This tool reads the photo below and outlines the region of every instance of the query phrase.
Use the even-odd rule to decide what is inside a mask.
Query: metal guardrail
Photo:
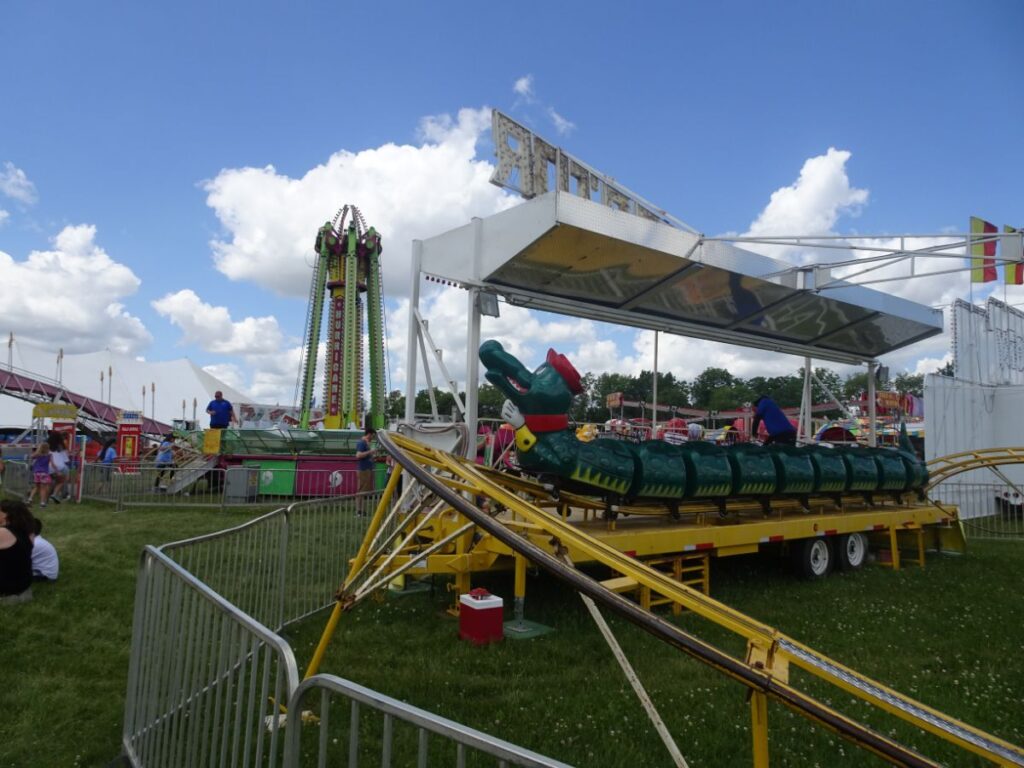
[[[951,504],[959,507],[959,516],[968,537],[986,539],[1024,540],[1024,500],[1014,488],[1004,483],[961,483],[954,481],[947,481],[933,488],[929,495],[932,500],[942,504]]]
[[[295,503],[229,529],[163,545],[158,549],[238,608],[273,629],[278,630],[332,604],[334,594],[344,578],[348,562],[357,552],[364,536],[370,514],[379,500],[379,492],[354,496]],[[358,516],[359,509],[367,511],[365,516]]]
[[[500,765],[560,767],[565,765],[331,675],[315,676],[300,687],[293,651],[275,631],[328,605],[364,535],[370,512],[380,496],[376,494],[296,503],[230,529],[144,550],[139,569],[122,742],[124,754],[134,768],[177,768],[184,765],[297,766],[305,764],[304,725],[298,715],[289,723],[286,743],[280,705],[289,702],[288,712],[301,713],[312,690],[319,690],[318,766],[337,748],[326,743],[332,699],[342,695],[349,703],[349,729],[343,739],[348,755],[379,754],[379,765],[405,764],[428,765],[428,756],[451,755],[444,763],[465,766],[466,757],[490,756]],[[359,720],[360,708],[380,715]]]
[[[350,682],[330,675],[316,675],[302,682],[289,701],[288,711],[295,716],[315,706],[319,723],[315,733],[309,729],[288,726],[284,768],[298,768],[303,765],[378,765],[388,768],[393,765],[407,766],[452,765],[462,768],[471,760],[473,765],[521,766],[533,768],[568,768],[565,764]],[[484,762],[483,757],[491,757],[494,762]]]
[[[141,559],[137,588],[122,743],[125,754],[133,766],[177,768],[188,765],[282,765],[285,756],[275,702],[284,702],[298,684],[298,671],[292,650],[282,638],[223,598],[159,550],[146,546]]]
[[[304,469],[252,466],[214,467],[212,460],[198,457],[190,463],[170,468],[162,468],[151,462],[121,461],[111,465],[89,462],[83,468],[82,497],[115,504],[119,509],[132,506],[228,507],[233,506],[262,506],[276,509],[292,502],[297,498],[325,498],[336,499],[353,495],[358,485],[356,470]]]

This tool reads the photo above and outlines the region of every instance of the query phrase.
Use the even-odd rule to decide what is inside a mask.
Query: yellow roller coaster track
[[[406,572],[447,546],[468,555],[475,527],[504,544],[521,560],[531,562],[653,635],[746,686],[751,699],[754,768],[768,766],[767,700],[772,699],[896,765],[931,766],[938,763],[799,689],[790,681],[789,666],[794,666],[883,711],[997,765],[1024,766],[1022,748],[955,719],[836,662],[780,632],[721,603],[587,534],[569,521],[522,497],[529,496],[529,481],[517,480],[507,484],[501,475],[470,462],[391,433],[378,433],[382,445],[398,462],[336,604],[306,676],[316,672],[340,615],[397,572]],[[567,565],[560,556],[568,550],[584,554],[658,594],[746,639],[746,659],[736,658],[609,589],[590,576]],[[401,475],[427,491],[423,504],[403,512],[390,503]],[[448,536],[427,546],[421,533],[438,516],[454,520]]]
[[[1024,447],[1006,447],[981,449],[957,453],[934,459],[927,464],[929,475],[929,483],[927,490],[931,489],[954,475],[976,469],[991,468],[1004,465],[1024,463]]]

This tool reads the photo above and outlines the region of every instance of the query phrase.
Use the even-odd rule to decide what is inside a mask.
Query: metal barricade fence
[[[330,605],[347,572],[349,562],[360,546],[372,512],[380,498],[379,491],[371,494],[295,503],[286,509],[279,509],[230,529],[164,545],[160,550],[230,602],[262,623],[276,630]],[[358,516],[359,509],[365,510],[365,516]]]
[[[23,461],[5,460],[2,481],[4,494],[24,499],[28,494],[32,485],[32,474],[29,464]]]
[[[291,648],[276,634],[223,598],[157,549],[147,546],[142,556],[138,579],[122,742],[125,755],[134,766],[178,768],[187,765],[279,766],[283,762],[284,748],[277,708],[299,684],[297,666]]]
[[[297,469],[293,466],[267,466],[257,463],[220,468],[216,466],[216,457],[198,456],[183,465],[171,467],[159,467],[155,463],[123,460],[112,465],[90,462],[83,469],[82,497],[114,503],[120,508],[127,506],[188,506],[192,507],[261,506],[274,508],[289,504],[297,498],[343,498],[355,494],[357,487],[357,471],[345,469]]]
[[[930,496],[934,501],[957,505],[966,534],[971,538],[1002,539],[1024,539],[1024,500],[1013,487],[1004,483],[959,483],[955,481],[945,481],[931,490]]]
[[[565,764],[350,682],[331,675],[316,675],[302,682],[289,701],[288,711],[294,715],[312,710],[320,720],[317,729],[288,726],[285,768],[298,768],[304,765],[345,765],[354,768],[359,765],[402,766],[454,765],[463,768],[467,766],[526,766],[538,768],[568,768]]]

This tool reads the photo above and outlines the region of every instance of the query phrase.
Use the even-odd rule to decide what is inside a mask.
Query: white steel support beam
[[[810,443],[812,440],[812,418],[811,418],[813,402],[812,387],[811,383],[813,373],[811,357],[805,357],[804,366],[804,375],[802,401],[800,415],[801,419],[800,424],[800,431],[803,443]]]
[[[417,361],[418,311],[423,245],[422,241],[417,239],[412,244],[410,300],[406,350],[407,354],[406,369],[406,396],[405,421],[411,425],[415,420],[416,377]],[[428,364],[424,355],[424,366]]]
[[[877,410],[876,405],[876,374],[878,367],[877,361],[872,361],[868,363],[868,380],[867,384],[868,392],[868,418],[869,422],[868,443],[872,448],[877,446],[876,414]]]
[[[465,408],[464,413],[469,435],[467,443],[467,457],[475,458],[478,414],[479,361],[478,356],[481,332],[481,317],[479,305],[479,289],[474,287],[468,290],[468,333],[466,355],[466,373]],[[482,219],[475,216],[472,220],[473,232],[473,261],[471,275],[474,283],[480,279],[480,268],[482,252]],[[456,401],[459,394],[455,391]]]

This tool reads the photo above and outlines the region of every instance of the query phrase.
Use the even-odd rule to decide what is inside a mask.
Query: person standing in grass
[[[356,511],[358,516],[362,517],[366,515],[365,505],[366,501],[365,495],[374,490],[373,473],[374,466],[373,457],[374,452],[370,444],[375,437],[375,428],[367,427],[364,431],[363,437],[357,442],[355,456],[357,460],[357,475],[358,479],[356,505]]]
[[[32,600],[32,543],[30,537],[33,527],[33,517],[26,504],[19,501],[5,499],[0,502],[0,605],[26,602]]]
[[[166,434],[159,446],[156,457],[155,464],[157,471],[154,483],[154,488],[166,490],[167,485],[162,482],[165,474],[169,472],[168,477],[168,481],[172,481],[175,473],[174,464],[172,434]]]
[[[44,442],[39,444],[31,456],[30,465],[33,478],[33,485],[26,503],[31,504],[38,493],[41,507],[46,507],[50,493],[52,480],[51,474],[53,470],[51,453],[48,444]]]
[[[69,463],[69,459],[64,435],[58,433],[51,436],[49,443],[51,451],[51,472],[52,484],[50,496],[56,503],[61,503],[62,490],[67,497],[67,486]]]
[[[115,442],[115,438],[109,438],[103,445],[98,456],[100,464],[100,475],[101,479],[100,488],[109,488],[112,474],[113,467],[117,457],[117,453],[114,447]]]

